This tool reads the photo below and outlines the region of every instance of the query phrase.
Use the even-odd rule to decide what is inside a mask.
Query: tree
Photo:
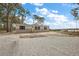
[[[12,28],[12,24],[15,23],[19,23],[23,24],[26,16],[27,15],[31,14],[30,13],[28,10],[23,8],[22,5],[23,4],[15,4],[18,6],[14,7],[15,8],[11,10],[13,10],[12,14],[13,16],[12,17],[11,26]],[[21,20],[20,18],[21,16]]]
[[[4,16],[4,19],[6,19],[6,29],[8,33],[10,31],[10,27],[12,27],[10,26],[11,18],[12,15],[11,15],[11,12],[16,8],[15,6],[16,6],[16,4],[11,4],[11,3],[1,3],[0,6],[1,7],[5,10],[3,10],[3,14],[2,17],[3,17],[3,15],[6,15]],[[14,8],[15,7],[15,8]]]
[[[16,21],[21,22],[21,20],[19,19],[20,18],[18,17],[22,15],[22,20],[24,20],[24,16],[25,17],[27,13],[26,14],[27,10],[25,10],[22,6],[22,4],[16,3],[1,3],[0,6],[0,11],[1,9],[0,14],[1,17],[0,17],[2,20],[3,21],[7,22],[6,23],[6,31],[9,32],[11,31],[12,25],[14,23],[16,23]],[[18,16],[16,16],[17,14]],[[20,13],[19,14],[19,12],[20,12]],[[28,13],[29,13],[29,12],[28,11]]]
[[[39,23],[43,24],[45,19],[44,17],[39,17],[38,20]]]
[[[33,15],[33,20],[34,18],[33,22],[34,24],[34,21],[37,21],[37,24],[43,24],[45,19],[45,18],[37,15]]]
[[[75,7],[77,8],[73,8],[71,11],[72,16],[73,14],[75,21],[76,19],[76,30],[77,28],[77,22],[79,19],[79,14],[78,16],[79,11],[79,7]],[[78,3],[75,5],[79,5]]]
[[[30,15],[30,12],[22,7],[21,5],[18,9],[19,9],[18,16],[22,17],[21,18],[21,23],[23,24],[25,19],[27,15]]]

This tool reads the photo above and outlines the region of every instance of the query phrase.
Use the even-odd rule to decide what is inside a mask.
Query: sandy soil
[[[0,55],[3,56],[79,56],[79,37],[73,37],[63,34],[55,32],[46,32],[42,33],[26,33],[22,34],[24,33],[20,34],[6,34],[8,35],[4,34],[0,34]]]

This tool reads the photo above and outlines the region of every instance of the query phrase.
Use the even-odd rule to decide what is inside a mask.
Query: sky
[[[76,23],[74,18],[75,17],[71,15],[71,9],[72,9],[76,7],[77,6],[72,4],[66,3],[23,3],[22,5],[24,8],[29,10],[32,15],[35,14],[41,16],[43,16],[45,18],[44,25],[48,25],[50,29],[57,29],[70,28],[75,28],[76,27]],[[33,22],[33,18],[31,16],[27,16],[24,22],[30,24],[34,23]],[[79,23],[77,23],[78,28],[79,27]],[[78,20],[78,22],[79,22],[79,21]]]

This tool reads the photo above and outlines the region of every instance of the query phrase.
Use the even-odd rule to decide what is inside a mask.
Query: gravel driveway
[[[66,35],[54,32],[46,32],[44,33],[39,33],[35,34],[37,33],[32,34],[28,33],[27,35],[27,33],[23,34],[18,34],[4,35],[0,35],[0,55],[3,56],[79,56],[79,37],[73,37]],[[45,36],[39,37],[28,37],[26,36],[40,35],[38,34],[42,35],[46,35]],[[25,37],[20,37],[20,36],[24,36]]]

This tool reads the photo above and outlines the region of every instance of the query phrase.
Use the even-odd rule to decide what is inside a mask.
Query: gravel
[[[0,35],[0,55],[3,56],[79,56],[79,37],[70,37],[59,33],[51,32],[47,32],[45,33],[39,33],[40,34],[48,35],[49,36],[41,37],[36,37],[30,38],[24,37],[26,38],[20,38],[20,36],[34,35],[35,34],[36,35],[36,33],[33,34],[32,32],[32,34],[28,33],[29,34],[25,33],[27,34],[18,34],[4,35]],[[37,34],[38,35],[38,32]]]

